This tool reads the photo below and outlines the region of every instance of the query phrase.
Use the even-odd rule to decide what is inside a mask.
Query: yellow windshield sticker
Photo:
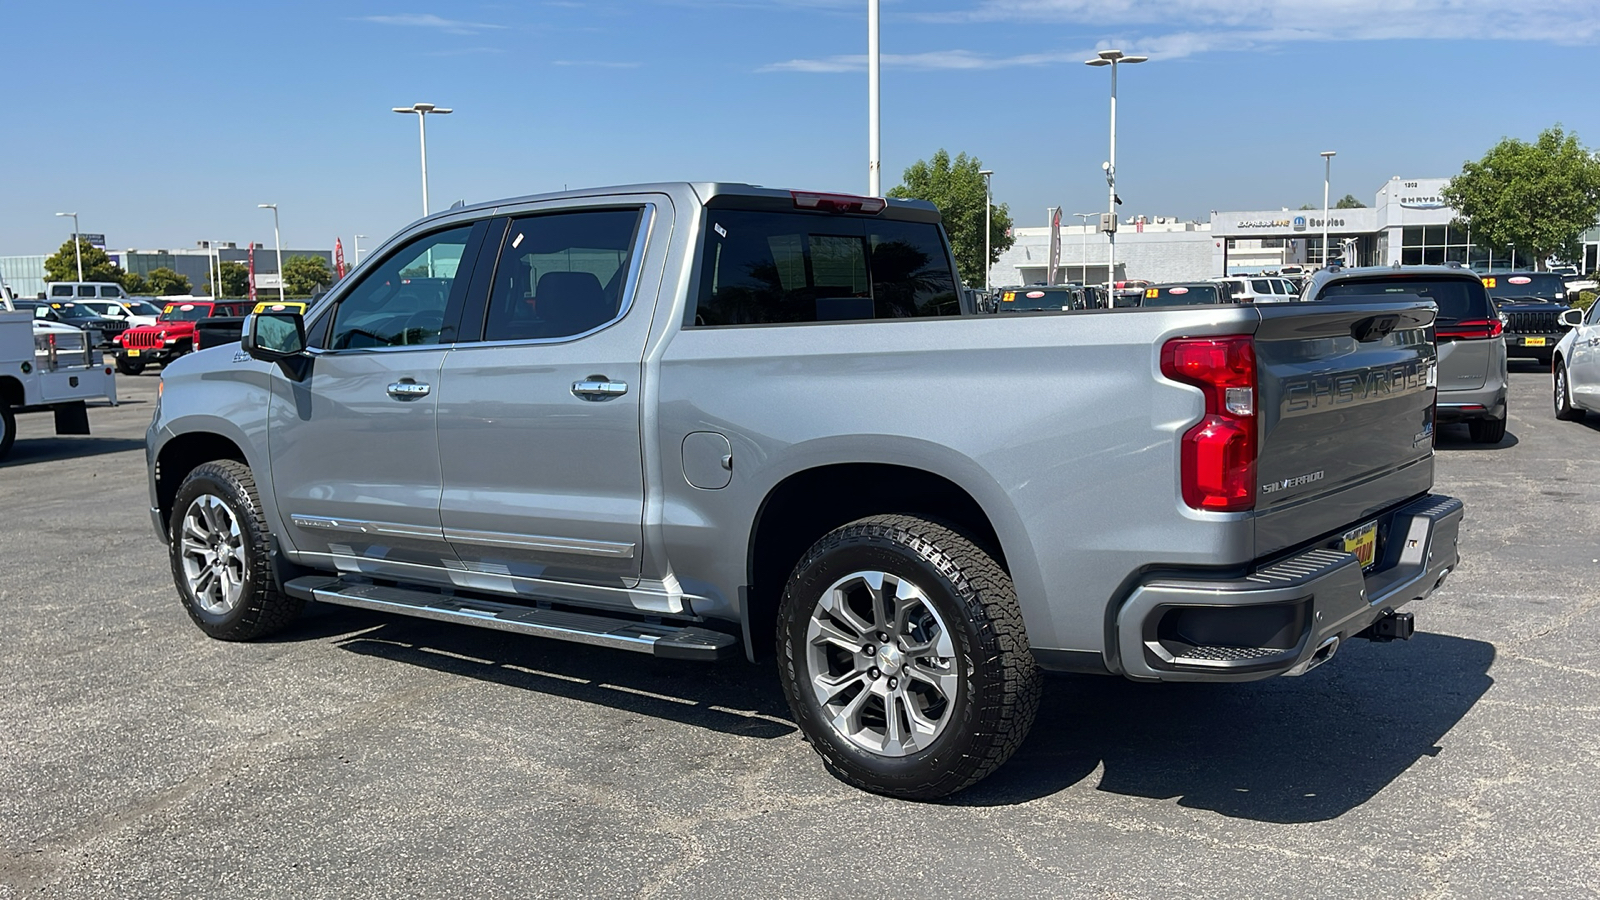
[[[1497,278],[1490,276],[1492,277],[1485,277],[1482,279],[1486,288],[1495,288],[1497,284]]]

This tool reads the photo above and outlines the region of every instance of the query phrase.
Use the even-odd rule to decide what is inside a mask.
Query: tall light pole
[[[281,240],[279,226],[278,205],[274,203],[258,204],[258,208],[271,209],[273,214],[274,222],[274,233],[279,286],[278,290],[280,299],[280,303],[284,303],[285,295],[283,264],[281,249]]]
[[[352,267],[359,265],[360,259],[360,251],[359,240],[368,236],[360,234],[355,234],[353,246],[353,260]]]
[[[1082,275],[1080,281],[1080,286],[1086,286],[1087,276],[1087,223],[1089,219],[1097,217],[1099,213],[1077,213],[1071,214],[1080,219],[1085,230],[1080,240],[1080,250]],[[1108,298],[1107,303],[1112,303]]]
[[[868,0],[869,114],[869,196],[882,197],[881,184],[880,72],[879,33],[879,0]]]
[[[1322,255],[1323,269],[1329,265],[1329,187],[1331,179],[1331,159],[1336,155],[1336,151],[1323,151],[1319,154],[1325,159],[1324,210],[1322,236]]]
[[[410,107],[393,107],[392,112],[404,114],[416,114],[418,118],[421,153],[421,170],[423,209],[423,215],[427,216],[429,212],[429,195],[428,188],[425,120],[428,114],[441,115],[451,114],[454,110],[447,108],[440,108],[430,103],[419,102]]]
[[[58,217],[72,217],[74,224],[73,240],[78,279],[80,284],[84,279],[81,257],[78,216],[77,212],[59,212],[55,214]]]
[[[1110,117],[1110,142],[1109,159],[1103,167],[1107,178],[1109,195],[1108,208],[1111,218],[1112,229],[1108,231],[1108,258],[1107,299],[1108,307],[1115,307],[1115,228],[1117,217],[1117,197],[1115,184],[1116,158],[1117,68],[1119,64],[1135,64],[1147,61],[1148,57],[1124,55],[1121,50],[1099,50],[1096,59],[1087,60],[1085,64],[1096,67],[1111,66]]]
[[[991,240],[992,179],[994,172],[991,170],[980,170],[979,174],[984,178],[986,190],[985,224],[984,235],[985,239],[984,268],[984,287],[986,292],[990,290]]]

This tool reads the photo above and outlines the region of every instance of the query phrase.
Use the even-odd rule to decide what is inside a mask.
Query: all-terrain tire
[[[1585,417],[1585,411],[1573,405],[1571,399],[1570,386],[1565,366],[1563,361],[1557,360],[1553,367],[1553,400],[1555,411],[1555,416],[1558,420],[1571,421],[1579,421]]]
[[[300,614],[305,602],[281,592],[273,576],[270,533],[261,510],[259,495],[249,466],[235,460],[217,460],[200,465],[187,475],[177,491],[169,521],[169,555],[176,588],[189,616],[207,635],[221,640],[242,641],[266,636],[287,626]],[[218,534],[236,534],[236,547],[228,552],[237,560],[238,600],[221,609],[219,602],[205,603],[198,594],[185,567],[186,537],[206,529],[203,512],[195,504],[209,504],[208,497],[218,499],[226,510],[230,528],[218,529]],[[186,532],[186,520],[194,514],[198,528]],[[191,543],[187,549],[193,549],[199,542]]]
[[[1469,433],[1472,442],[1482,444],[1498,444],[1503,440],[1506,430],[1506,418],[1496,419],[1477,419],[1468,421]]]
[[[145,362],[141,360],[135,360],[119,354],[116,359],[116,367],[118,372],[124,375],[131,376],[136,376],[142,373],[146,366]]]
[[[878,515],[858,520],[827,533],[805,553],[787,583],[779,612],[777,641],[781,681],[793,715],[803,734],[836,777],[867,791],[906,799],[927,800],[943,797],[968,787],[994,772],[1021,746],[1035,720],[1043,678],[1033,658],[1011,578],[990,553],[946,526],[907,515]],[[834,725],[817,693],[812,672],[815,656],[807,630],[829,589],[863,572],[879,572],[915,585],[947,631],[954,651],[948,669],[958,675],[943,727],[926,746],[898,756],[861,747]],[[901,679],[912,685],[909,666],[901,669]]]

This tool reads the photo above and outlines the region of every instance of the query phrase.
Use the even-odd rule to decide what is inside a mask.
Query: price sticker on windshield
[[[1490,276],[1482,279],[1486,288],[1494,289],[1497,285],[1497,278]]]
[[[1147,299],[1154,299],[1159,297],[1160,290],[1156,288],[1147,288],[1144,293],[1144,297]]]

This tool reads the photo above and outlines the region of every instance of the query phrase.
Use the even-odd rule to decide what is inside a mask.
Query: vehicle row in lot
[[[10,310],[0,303],[0,459],[4,459],[11,450],[16,434],[15,415],[20,412],[47,411],[54,413],[57,434],[70,435],[90,433],[86,402],[90,400],[116,401],[116,384],[111,368],[104,365],[102,356],[92,345],[92,337],[81,329],[35,318],[28,309]]]

